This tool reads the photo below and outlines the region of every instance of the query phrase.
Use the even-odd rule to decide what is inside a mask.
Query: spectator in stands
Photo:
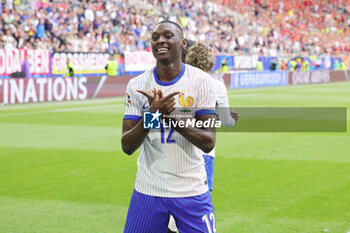
[[[36,27],[37,29],[36,38],[42,39],[44,37],[45,33],[45,24],[44,26],[45,21],[43,17],[42,19],[41,17],[40,22]]]
[[[347,7],[348,3],[344,0],[333,1],[323,0],[316,1],[312,0],[280,1],[261,0],[257,1],[251,0],[225,0],[225,6],[220,5],[216,0],[200,1],[157,1],[151,0],[140,2],[137,8],[125,1],[118,0],[86,1],[71,0],[66,2],[43,2],[39,1],[35,4],[36,9],[23,10],[19,7],[14,9],[12,4],[4,4],[1,10],[0,25],[2,25],[0,36],[0,48],[48,48],[53,51],[65,51],[71,47],[73,51],[92,52],[116,52],[149,50],[151,25],[165,17],[181,23],[188,38],[195,41],[210,45],[215,53],[222,53],[235,55],[256,54],[260,56],[282,56],[291,57],[299,55],[306,57],[311,55],[320,56],[326,53],[333,57],[350,56],[350,18]],[[81,46],[74,45],[77,36]],[[67,47],[67,40],[72,44]]]

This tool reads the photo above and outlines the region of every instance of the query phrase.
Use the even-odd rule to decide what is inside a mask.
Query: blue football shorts
[[[216,158],[203,154],[203,157],[205,161],[205,165],[207,176],[208,184],[210,192],[211,191],[213,190],[213,185],[214,169],[214,159]]]
[[[158,233],[167,232],[168,223],[171,214],[174,218],[178,229],[180,233],[209,233],[216,232],[214,209],[211,199],[211,194],[209,191],[203,194],[197,196],[180,198],[171,198],[150,196],[138,192],[134,189],[131,199],[124,229],[124,233]]]

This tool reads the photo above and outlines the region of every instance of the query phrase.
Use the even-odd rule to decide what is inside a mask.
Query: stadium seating
[[[181,1],[135,0],[127,2],[119,0],[89,1],[69,0],[71,1],[38,1],[31,5],[2,5],[1,12],[0,48],[40,48],[52,51],[69,51],[122,53],[126,51],[150,51],[150,33],[153,24],[165,18],[179,22],[184,29],[187,38],[210,45],[216,53],[228,53],[233,55],[252,54],[258,54],[262,56],[304,56],[328,54],[332,56],[348,56],[350,51],[349,41],[350,35],[350,2],[346,0],[298,0],[294,1],[260,0],[239,0],[205,1],[191,0]]]

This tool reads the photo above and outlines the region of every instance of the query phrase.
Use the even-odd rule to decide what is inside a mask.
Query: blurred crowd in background
[[[114,0],[88,1],[64,0],[50,1],[2,0],[0,7],[0,48],[10,49],[14,48],[41,49],[47,49],[53,52],[63,51],[78,52],[105,52],[122,54],[126,51],[150,51],[150,34],[155,23],[166,19],[176,21],[184,28],[186,38],[199,42],[210,45],[216,54],[247,55],[296,57],[319,56],[325,55],[337,57],[348,57],[350,53],[350,0],[248,0],[223,0],[219,1],[201,0],[166,0],[128,1]]]

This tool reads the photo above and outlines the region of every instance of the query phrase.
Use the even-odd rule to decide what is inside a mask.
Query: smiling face
[[[155,58],[161,63],[166,65],[170,64],[179,59],[181,60],[181,53],[182,49],[185,45],[185,41],[183,38],[182,33],[178,27],[171,23],[165,22],[157,25],[154,30],[152,34],[151,40],[152,52]]]

